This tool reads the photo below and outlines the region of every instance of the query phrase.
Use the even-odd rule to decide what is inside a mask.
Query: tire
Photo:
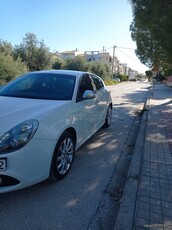
[[[55,180],[59,180],[64,178],[68,173],[71,167],[73,161],[75,149],[75,142],[73,137],[71,133],[66,131],[65,131],[59,139],[54,152],[51,165],[50,174],[50,179]]]
[[[105,120],[104,127],[107,128],[111,125],[112,121],[112,107],[113,106],[109,105],[106,116]]]

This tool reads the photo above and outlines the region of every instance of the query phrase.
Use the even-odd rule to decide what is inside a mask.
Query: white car
[[[113,77],[113,80],[116,82],[120,82],[121,81],[120,78],[116,77]]]
[[[74,156],[74,152],[89,138],[104,125],[107,127],[111,125],[112,111],[112,99],[109,91],[100,77],[90,73],[77,71],[59,70],[47,70],[28,73],[16,79],[8,84],[0,91],[0,193],[7,192],[23,188],[37,183],[49,178],[56,180],[64,178],[70,170]]]

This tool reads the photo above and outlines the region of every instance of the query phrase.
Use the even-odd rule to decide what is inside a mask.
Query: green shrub
[[[119,74],[117,77],[122,81],[128,81],[128,75]]]

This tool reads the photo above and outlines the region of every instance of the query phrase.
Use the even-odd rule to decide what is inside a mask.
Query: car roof
[[[36,74],[47,73],[61,74],[76,75],[74,76],[79,77],[83,74],[86,73],[90,74],[90,73],[82,71],[70,70],[40,70],[42,71],[37,71],[29,72],[26,74],[31,74],[38,73]]]

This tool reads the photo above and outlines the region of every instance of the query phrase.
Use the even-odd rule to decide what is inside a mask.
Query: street
[[[113,219],[116,215],[117,209],[113,204],[114,199],[111,200],[110,196],[106,199],[108,187],[112,182],[115,175],[115,170],[124,151],[124,148],[136,117],[140,114],[146,100],[149,86],[148,82],[128,82],[108,87],[111,91],[113,102],[113,122],[110,128],[107,129],[103,128],[96,133],[93,137],[76,152],[75,158],[70,172],[64,180],[57,182],[46,181],[34,186],[18,191],[0,195],[0,205],[1,209],[0,216],[1,230],[19,230],[40,229],[63,230],[69,229],[73,230],[100,229],[113,229]]]

